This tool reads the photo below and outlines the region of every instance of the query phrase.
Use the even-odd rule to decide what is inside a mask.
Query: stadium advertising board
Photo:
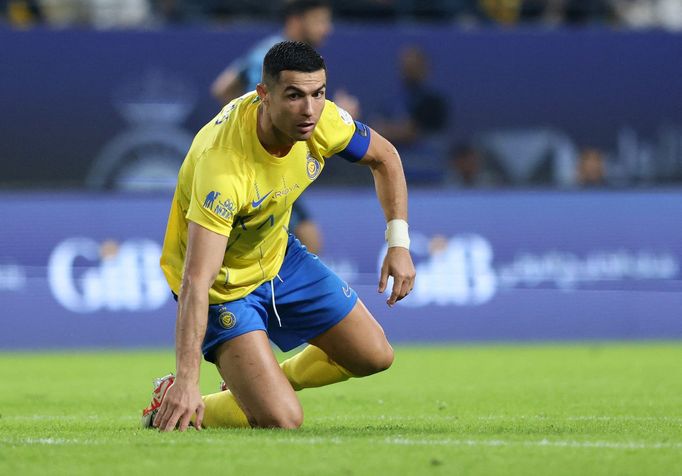
[[[325,233],[323,259],[357,290],[395,342],[498,340],[632,339],[682,339],[682,232],[678,224],[682,213],[682,193],[561,193],[539,192],[466,193],[414,191],[410,197],[410,218],[413,255],[418,272],[416,287],[407,299],[389,311],[377,289],[377,276],[383,251],[383,216],[372,192],[310,191],[306,202]],[[173,342],[175,306],[158,264],[170,197],[153,196],[31,193],[27,194],[3,194],[0,209],[4,232],[0,236],[0,348],[143,346],[170,346]]]

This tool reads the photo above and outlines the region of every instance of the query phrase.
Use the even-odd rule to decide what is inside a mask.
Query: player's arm
[[[203,416],[204,405],[199,390],[199,376],[201,360],[201,346],[206,330],[209,291],[219,272],[223,260],[228,238],[189,221],[188,239],[183,277],[178,299],[178,307],[176,325],[176,365],[177,373],[175,382],[167,392],[155,421],[155,425],[162,431],[172,431],[179,424],[178,429],[183,432],[187,427],[192,416],[196,413],[195,427],[199,430]]]
[[[215,79],[211,86],[211,93],[223,106],[227,104],[233,99],[242,95],[246,88],[246,83],[244,80],[243,71],[233,66],[229,66]]]
[[[369,145],[363,157],[358,163],[369,166],[373,174],[377,195],[383,210],[387,224],[387,238],[389,247],[382,266],[378,292],[384,292],[389,275],[394,279],[392,292],[386,303],[391,306],[406,296],[413,288],[416,273],[409,250],[409,240],[407,228],[407,186],[400,158],[396,148],[387,140],[377,132],[362,124],[356,123],[356,128],[365,127],[369,136]],[[349,145],[353,144],[354,137]]]

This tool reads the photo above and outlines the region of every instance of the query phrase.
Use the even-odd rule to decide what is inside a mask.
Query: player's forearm
[[[395,148],[387,141],[380,159],[369,164],[373,174],[377,196],[384,212],[385,218],[387,222],[394,219],[400,219],[407,220],[407,189],[406,182],[399,155]]]
[[[190,284],[184,281],[178,299],[178,310],[176,324],[176,370],[178,379],[198,383],[201,360],[201,345],[206,331],[208,302],[208,289]]]

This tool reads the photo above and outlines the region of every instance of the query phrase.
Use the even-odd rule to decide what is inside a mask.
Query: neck
[[[265,112],[265,108],[262,103],[258,108],[257,119],[257,135],[260,142],[267,152],[276,157],[282,157],[288,154],[296,141],[288,137],[276,128],[270,119],[269,115]]]

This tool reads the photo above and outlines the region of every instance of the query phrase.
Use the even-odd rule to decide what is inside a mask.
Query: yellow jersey
[[[319,175],[329,157],[344,150],[353,136],[356,127],[350,115],[330,101],[326,101],[321,117],[310,139],[295,143],[286,157],[274,157],[264,149],[257,136],[257,115],[260,99],[254,91],[232,101],[210,122],[198,132],[180,169],[168,221],[161,257],[161,267],[172,291],[178,294],[182,279],[186,250],[189,220],[228,238],[223,262],[218,276],[209,292],[209,302],[213,304],[231,301],[244,297],[264,282],[274,278],[280,269],[286,250],[292,203]]]

